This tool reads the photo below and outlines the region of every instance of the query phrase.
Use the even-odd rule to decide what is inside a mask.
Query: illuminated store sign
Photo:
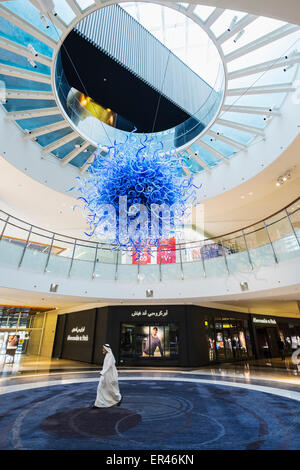
[[[131,312],[131,317],[150,317],[148,318],[157,317],[164,317],[168,316],[168,310],[163,311],[161,310],[158,312],[149,312],[146,310],[140,311],[137,310],[132,313]]]
[[[85,327],[77,328],[79,327],[74,327],[73,329],[72,327],[71,333],[77,333],[77,335],[75,336],[68,335],[67,337],[67,341],[88,341],[89,339],[88,335],[79,335],[79,333],[84,333],[85,331]]]
[[[259,323],[268,324],[277,325],[276,320],[272,319],[262,318],[262,319],[254,317],[253,319],[253,323]]]

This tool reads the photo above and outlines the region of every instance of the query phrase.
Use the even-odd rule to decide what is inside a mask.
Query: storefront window
[[[223,333],[217,331],[216,334],[216,347],[217,359],[225,359],[225,353],[224,342]]]
[[[250,338],[247,326],[248,325],[247,320],[240,320],[228,317],[219,317],[214,320],[215,333],[216,359],[221,361],[228,360],[237,360],[246,359],[252,355],[252,349],[250,343]],[[209,354],[211,358],[213,354]],[[213,334],[209,335],[213,337]]]
[[[22,313],[20,317],[19,327],[22,328],[29,328],[30,319],[30,315],[27,313]]]
[[[177,324],[155,325],[143,325],[121,324],[121,331],[120,358],[123,362],[126,358],[130,359],[145,358],[161,358],[174,359],[178,358],[179,352],[179,343],[178,328]]]

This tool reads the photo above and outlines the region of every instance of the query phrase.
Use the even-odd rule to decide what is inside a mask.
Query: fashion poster
[[[170,355],[169,346],[169,328],[165,326],[166,327],[154,326],[145,326],[143,329],[143,338],[141,352],[142,357],[167,357]]]

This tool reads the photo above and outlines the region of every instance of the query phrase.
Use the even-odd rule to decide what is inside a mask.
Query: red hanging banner
[[[176,240],[175,238],[171,238],[169,239],[161,240],[160,242],[160,246],[158,246],[157,251],[157,263],[160,264],[165,264],[176,263]]]

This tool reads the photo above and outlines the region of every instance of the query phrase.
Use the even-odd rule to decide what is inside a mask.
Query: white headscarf
[[[105,358],[104,360],[108,359],[109,356],[110,358],[111,359],[113,364],[115,364],[115,358],[112,352],[111,348],[109,344],[104,344],[103,347],[107,352],[106,356],[105,354]]]
[[[109,344],[104,344],[103,346],[105,350],[109,353],[113,353],[112,352],[111,348]]]

